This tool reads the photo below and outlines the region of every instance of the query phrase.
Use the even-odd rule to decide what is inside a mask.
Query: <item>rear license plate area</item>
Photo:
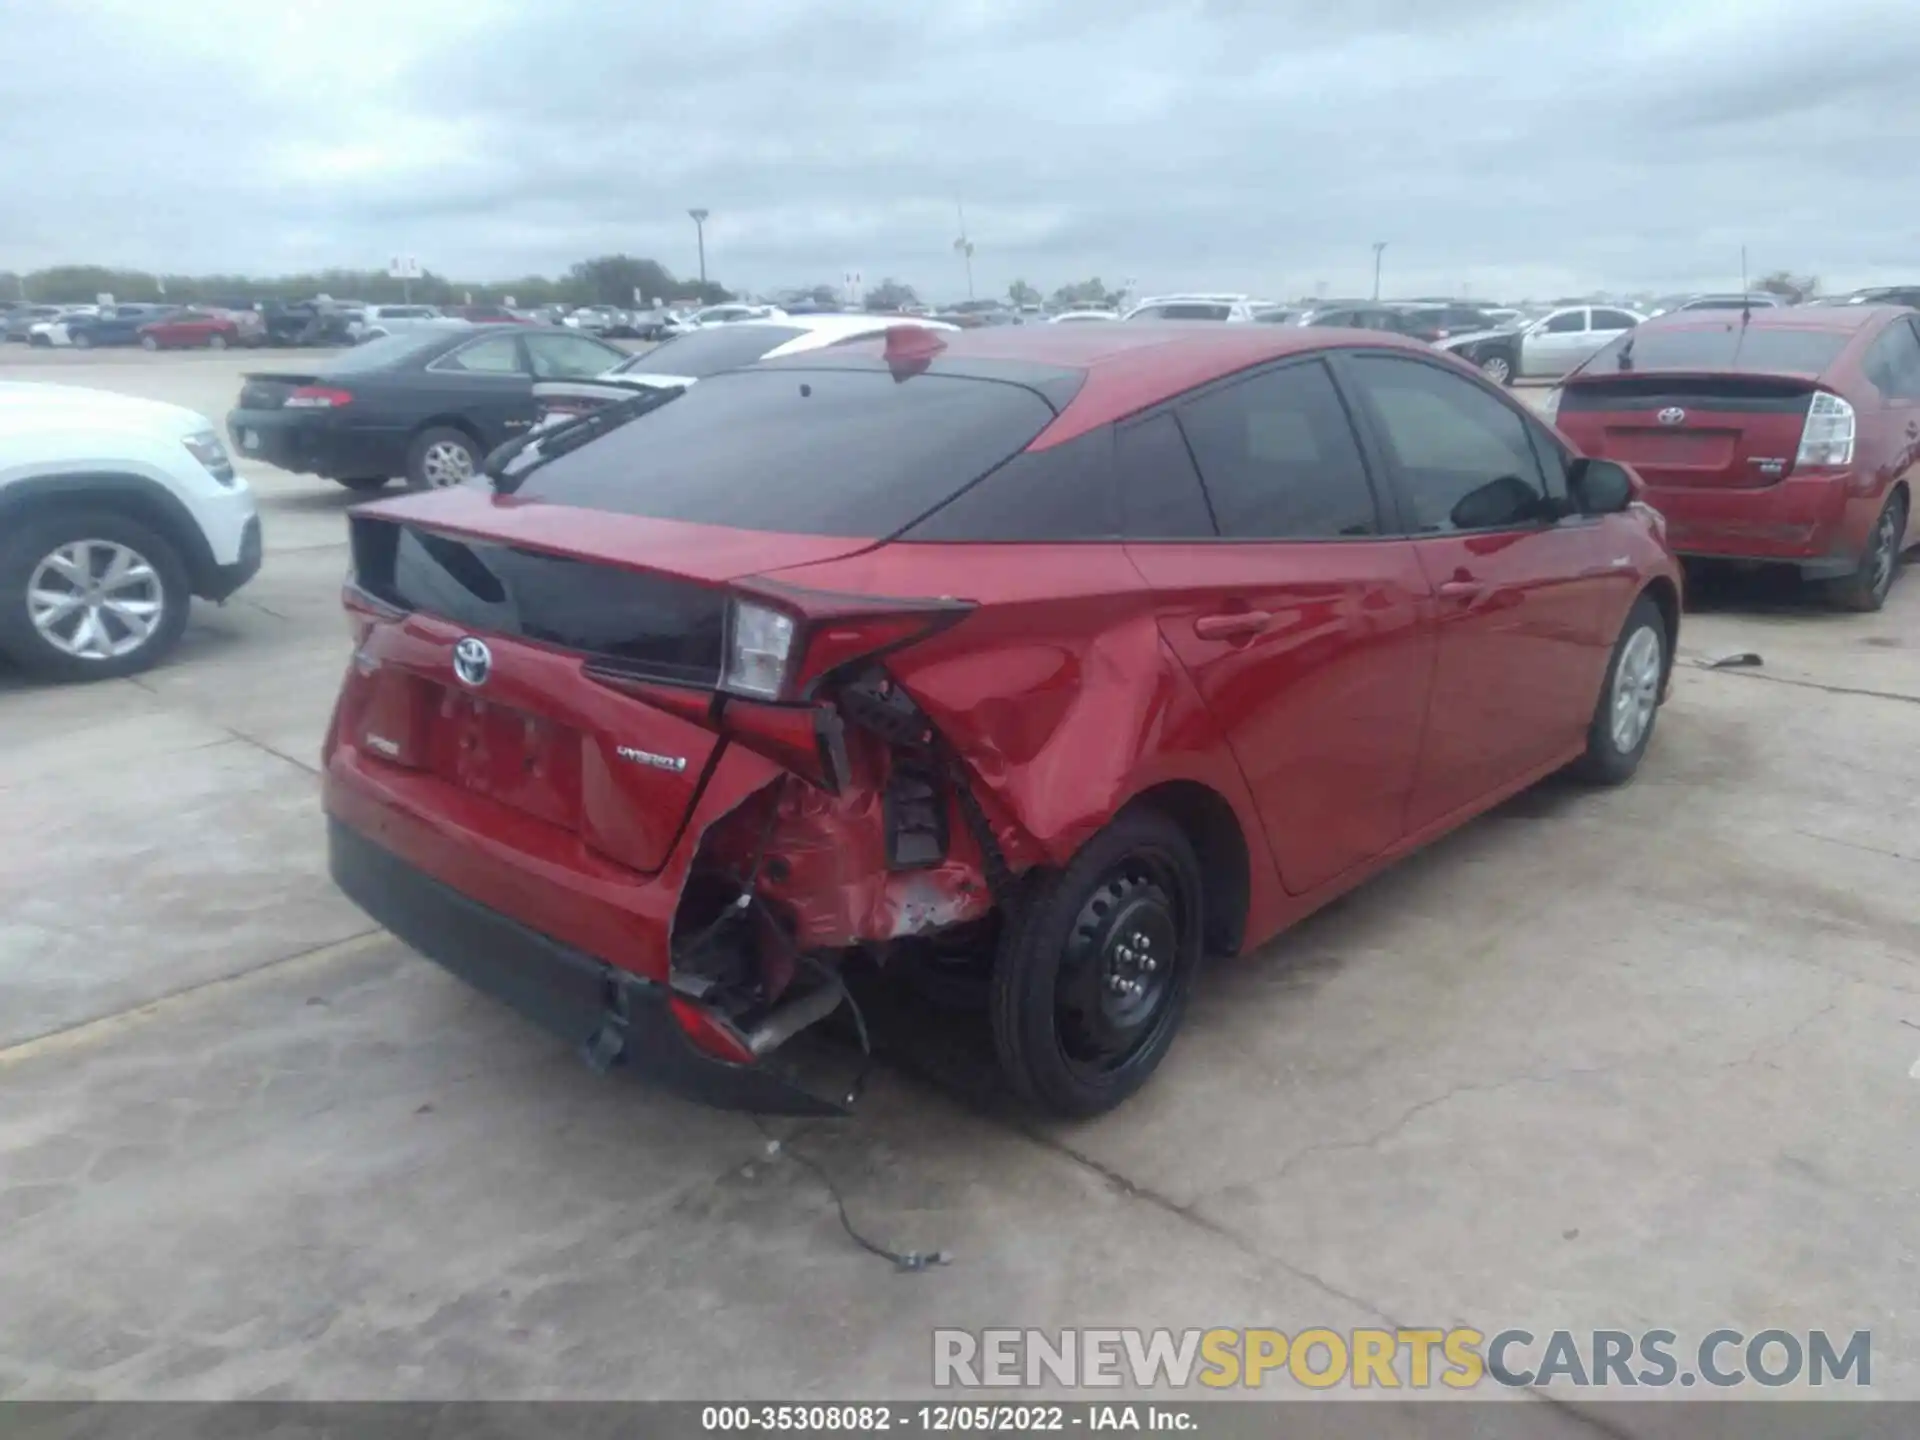
[[[577,825],[580,785],[580,742],[577,732],[549,720],[452,689],[443,689],[435,712],[429,745],[431,769],[442,779],[464,790],[554,824],[570,827]]]
[[[1737,434],[1727,430],[1662,430],[1627,428],[1609,428],[1606,432],[1606,458],[1628,463],[1670,468],[1723,469],[1733,463]]]

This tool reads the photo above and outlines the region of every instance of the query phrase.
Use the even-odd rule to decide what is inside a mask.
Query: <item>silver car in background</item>
[[[1559,308],[1523,327],[1468,333],[1441,340],[1438,347],[1470,362],[1499,384],[1510,384],[1521,378],[1560,378],[1647,317],[1619,307],[1596,305]]]

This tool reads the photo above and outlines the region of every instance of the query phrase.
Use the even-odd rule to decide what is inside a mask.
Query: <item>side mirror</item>
[[[1581,514],[1600,515],[1623,512],[1635,498],[1640,487],[1632,473],[1623,465],[1603,459],[1581,457],[1572,462],[1568,470],[1569,491],[1576,510]]]

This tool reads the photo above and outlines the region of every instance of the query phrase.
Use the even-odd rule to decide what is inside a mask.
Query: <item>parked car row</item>
[[[236,451],[365,489],[398,472],[423,493],[355,508],[350,521],[353,652],[323,751],[332,874],[351,899],[417,950],[559,1033],[602,1069],[620,1063],[714,1103],[806,1113],[834,1108],[792,1071],[792,1038],[847,1004],[852,969],[877,964],[978,998],[1009,1084],[1041,1110],[1087,1116],[1124,1101],[1168,1054],[1206,954],[1240,954],[1509,795],[1564,768],[1605,784],[1629,780],[1649,747],[1679,638],[1683,557],[1793,563],[1855,609],[1880,605],[1897,574],[1920,456],[1920,316],[1866,305],[1684,310],[1625,328],[1577,362],[1543,417],[1462,357],[1398,332],[1316,324],[944,326],[905,316],[787,316],[700,327],[639,358],[568,327],[425,328],[375,339],[301,375],[249,375],[227,428]],[[0,385],[0,647],[53,675],[125,674],[163,651],[189,594],[224,594],[258,566],[258,520],[221,437],[172,409]],[[92,489],[106,432],[126,454],[127,490]],[[189,509],[192,529],[162,533],[163,494]]]

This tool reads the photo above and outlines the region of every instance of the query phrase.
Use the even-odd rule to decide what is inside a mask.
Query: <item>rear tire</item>
[[[1828,593],[1835,606],[1857,612],[1874,612],[1881,609],[1900,570],[1907,515],[1904,493],[1896,491],[1889,495],[1878,517],[1859,567],[1853,575],[1832,583]]]
[[[161,347],[157,338],[151,335],[141,337],[141,343],[143,349],[149,352],[157,352]]]
[[[208,343],[208,349],[216,351],[222,351],[228,348],[228,341],[223,334],[216,333],[209,336]]]
[[[418,491],[451,487],[463,483],[479,471],[482,457],[479,445],[463,432],[447,427],[429,427],[417,436],[410,447],[407,460],[406,479],[409,488]]]
[[[89,335],[83,332],[72,337],[73,348],[84,349],[92,348],[93,343]]]
[[[191,601],[190,579],[176,546],[161,534],[140,523],[112,513],[74,510],[26,520],[0,541],[0,649],[30,674],[49,680],[80,681],[125,677],[153,666],[176,646],[186,625]],[[99,606],[74,606],[59,615],[59,594],[76,586],[50,560],[91,541],[102,560],[124,551],[132,556],[124,586],[107,588]],[[76,654],[87,623],[104,625],[98,654]],[[127,645],[138,623],[151,625],[138,644]],[[88,609],[107,612],[93,621],[80,612]]]
[[[1593,784],[1620,785],[1633,777],[1652,738],[1668,662],[1668,637],[1663,613],[1651,598],[1643,594],[1630,610],[1615,645],[1589,727],[1587,751],[1573,766],[1573,774]]]
[[[1495,352],[1486,356],[1480,363],[1481,372],[1490,380],[1505,387],[1510,387],[1514,380],[1514,367],[1509,356],[1500,352]]]
[[[1065,868],[1028,887],[1018,914],[1004,926],[989,991],[990,1022],[1002,1071],[1024,1100],[1039,1109],[1064,1117],[1088,1117],[1115,1107],[1144,1083],[1164,1057],[1182,1020],[1203,952],[1204,891],[1199,860],[1181,827],[1154,809],[1136,808],[1124,812],[1089,841]]]

